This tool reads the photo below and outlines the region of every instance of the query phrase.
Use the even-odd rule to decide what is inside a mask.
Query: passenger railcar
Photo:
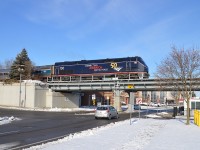
[[[53,65],[46,65],[44,66],[36,66],[33,68],[32,77],[34,80],[38,80],[45,81],[48,79],[46,78],[51,78],[52,77],[53,69]]]
[[[149,76],[148,67],[145,63],[141,57],[136,56],[136,57],[116,58],[103,59],[93,60],[70,61],[60,62],[56,62],[54,66],[54,76],[78,76],[85,77],[94,76],[102,79],[102,77],[115,78],[120,78],[124,79],[131,78],[137,79],[135,78],[148,78]]]
[[[10,69],[0,69],[0,80],[3,80],[11,78],[9,77],[10,71]]]

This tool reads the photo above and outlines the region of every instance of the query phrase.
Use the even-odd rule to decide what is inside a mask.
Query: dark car
[[[135,104],[134,106],[134,110],[139,110],[148,109],[148,106],[145,104]]]
[[[134,110],[140,110],[141,108],[142,107],[138,104],[135,104],[134,106]]]

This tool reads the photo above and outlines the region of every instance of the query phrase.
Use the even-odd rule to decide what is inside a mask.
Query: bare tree
[[[184,48],[180,49],[177,49],[174,45],[171,52],[168,57],[167,57],[162,61],[160,65],[157,66],[157,72],[155,73],[155,77],[160,81],[161,87],[164,88],[171,86],[177,93],[181,93],[181,95],[185,100],[187,104],[187,120],[186,124],[189,125],[190,111],[190,99],[192,95],[193,91],[198,85],[200,81],[199,76],[200,78],[200,51],[195,49],[191,49],[185,50]]]
[[[12,65],[14,60],[12,59],[7,59],[7,61],[6,59],[4,63],[5,69],[10,69]]]
[[[0,63],[0,69],[3,69],[3,66],[1,62]]]
[[[13,59],[7,59],[2,63],[0,63],[0,69],[10,69],[12,65],[13,61]]]
[[[175,100],[176,105],[179,105],[179,100],[181,96],[181,91],[177,91],[175,90],[171,92],[172,99],[173,97]]]

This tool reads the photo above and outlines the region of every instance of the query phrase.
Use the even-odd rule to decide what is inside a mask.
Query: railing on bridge
[[[124,76],[115,74],[115,75],[110,76],[106,75],[101,76],[99,75],[83,76],[57,76],[47,77],[47,82],[95,82],[93,81],[100,82],[108,81],[125,80],[138,80],[138,77],[131,75],[133,74],[128,74],[125,76],[124,74]],[[143,79],[143,76],[139,78],[139,79]]]
[[[99,90],[103,91],[104,90],[117,90],[115,89],[122,90],[142,91],[172,91],[176,90],[174,84],[175,80],[172,82],[161,81],[154,79],[127,79],[109,78],[96,79],[94,78],[87,80],[86,79],[82,80],[84,78],[71,78],[69,77],[70,80],[65,80],[65,78],[53,78],[50,80],[48,80],[49,87],[53,90],[56,91],[70,91]],[[200,90],[200,79],[198,83],[195,79],[194,81],[188,81],[188,85],[193,84],[192,90]],[[177,80],[176,79],[176,84],[181,86],[182,82],[178,80]]]

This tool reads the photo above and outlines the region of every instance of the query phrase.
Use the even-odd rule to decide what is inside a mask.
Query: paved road
[[[121,114],[119,119],[115,119],[109,120],[103,119],[95,120],[94,115],[90,113],[80,112],[44,112],[28,111],[5,109],[0,109],[0,117],[8,116],[8,117],[12,116],[17,117],[21,119],[20,121],[13,121],[12,123],[3,125],[0,126],[0,147],[4,149],[11,149],[11,147],[7,147],[8,145],[12,146],[13,145],[12,149],[21,149],[25,147],[29,147],[34,143],[40,144],[36,142],[38,142],[47,140],[51,141],[50,139],[54,140],[59,137],[60,138],[69,134],[81,131],[99,126],[102,126],[110,123],[127,119],[131,116],[125,113]]]
[[[31,146],[36,145],[61,138],[72,133],[79,132],[88,129],[96,127],[101,126],[114,122],[125,120],[130,118],[130,113],[122,113],[119,115],[119,119],[114,119],[110,120],[104,119],[100,119],[98,120],[94,119],[94,114],[90,113],[82,112],[47,112],[29,111],[5,109],[0,108],[0,117],[8,116],[9,117],[13,116],[22,119],[19,121],[13,121],[12,123],[3,125],[0,126],[0,149],[20,149]],[[132,113],[132,117],[138,116],[138,113]],[[140,114],[142,118],[142,116],[146,112]]]

